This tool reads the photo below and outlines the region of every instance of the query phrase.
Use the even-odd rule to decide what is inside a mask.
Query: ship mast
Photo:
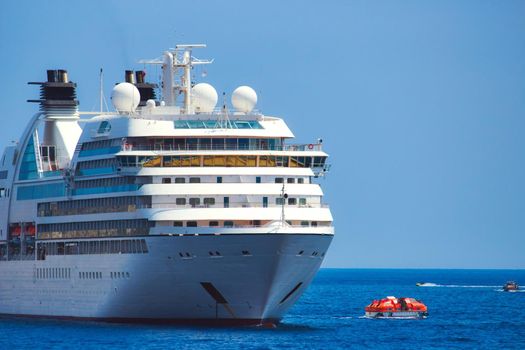
[[[184,114],[193,114],[194,112],[191,103],[191,87],[192,89],[191,73],[192,67],[196,65],[211,64],[214,60],[208,60],[198,59],[192,56],[192,50],[198,48],[205,48],[206,44],[185,44],[181,45],[176,45],[174,49],[170,49],[164,52],[162,59],[148,60],[142,60],[138,63],[151,64],[158,64],[162,65],[162,100],[166,106],[177,106],[177,98],[180,93],[184,93],[184,98],[182,107]]]

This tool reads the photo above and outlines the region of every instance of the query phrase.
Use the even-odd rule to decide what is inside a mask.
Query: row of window
[[[56,239],[71,238],[94,237],[127,236],[149,235],[149,229],[153,223],[151,223],[146,219],[133,219],[131,220],[115,220],[101,221],[79,222],[44,224],[38,224],[37,233],[39,239]]]
[[[180,184],[182,183],[186,183],[186,179],[183,177],[177,177],[173,179],[174,180],[173,183]],[[202,180],[198,177],[190,177],[188,180],[189,183],[200,183],[201,181]],[[172,183],[172,180],[171,178],[162,178],[162,183]]]
[[[106,159],[101,159],[85,161],[78,162],[77,166],[77,170],[89,169],[96,168],[113,167],[115,163],[113,158],[104,158]]]
[[[90,142],[83,143],[81,149],[79,153],[79,157],[84,157],[100,155],[107,154],[113,154],[119,152],[121,149],[122,139],[107,139],[105,140],[101,140]]]
[[[118,165],[124,167],[220,167],[315,167],[324,167],[326,159],[324,156],[318,157],[274,156],[229,155],[229,156],[220,155],[212,156],[184,155],[186,156],[117,156]],[[97,165],[98,163],[82,165],[84,167]],[[100,169],[107,169],[108,162],[102,163],[105,166]],[[82,174],[86,170],[80,170]],[[89,161],[93,163],[98,161]]]
[[[72,195],[81,195],[96,194],[118,192],[136,191],[140,188],[141,184],[136,184],[137,178],[126,176],[119,176],[115,177],[95,179],[79,181],[75,181],[74,188],[72,191]],[[139,178],[143,181],[149,180],[149,178]]]
[[[45,257],[49,255],[72,255],[105,254],[144,254],[148,253],[148,248],[145,239],[134,239],[130,240],[101,240],[79,241],[57,242],[39,242],[37,246],[38,251],[37,260],[45,260]]]
[[[183,197],[175,198],[175,204],[178,206],[184,206],[188,204],[193,207],[197,207],[201,205],[208,207],[216,204],[216,198],[210,197],[206,197],[202,198],[202,202],[200,197],[193,197],[187,198]],[[254,207],[258,206],[267,207],[269,206],[269,197],[262,197],[262,202],[230,202],[229,197],[223,197],[223,208],[236,207]],[[289,205],[294,205],[307,206],[307,198],[300,198],[290,197],[286,199],[281,197],[275,197],[275,205],[285,205],[286,203]]]
[[[193,197],[188,199],[188,203],[193,207],[199,206],[201,203],[201,198],[193,198]],[[215,204],[215,198],[211,197],[205,197],[204,199],[203,197],[203,202],[204,206],[216,205]],[[187,203],[187,199],[185,198],[176,198],[176,205],[181,205],[179,206],[186,205]]]
[[[286,183],[291,184],[293,184],[297,182],[299,184],[304,184],[304,178],[287,178],[286,181]],[[275,183],[284,183],[285,178],[277,177],[275,179]]]
[[[112,183],[125,182],[123,181],[116,181],[113,179],[122,179],[119,177],[115,177],[113,178],[101,179],[86,181],[78,181],[74,183],[78,186],[88,185],[85,187],[76,188],[71,191],[72,195],[82,195],[108,193],[136,191],[140,188],[141,184],[123,184],[111,185]],[[16,193],[17,200],[30,200],[47,198],[62,197],[66,196],[66,187],[64,182],[40,185],[18,186]],[[100,187],[87,187],[92,184],[92,181],[100,182]]]
[[[130,277],[130,273],[128,272],[110,272],[110,275],[111,279],[122,279],[124,278],[129,279]]]
[[[151,208],[151,196],[123,196],[121,197],[112,197],[78,200],[74,200],[54,202],[47,202],[39,203],[38,206],[37,213],[39,217],[48,216],[77,215],[101,213],[124,212],[130,212],[134,211],[138,208]]]
[[[158,138],[154,139],[136,138],[129,138],[123,141],[122,149],[127,151],[138,150],[176,151],[189,150],[283,150],[283,145],[281,139],[277,138],[187,138]]]
[[[85,151],[94,150],[119,146],[122,144],[122,139],[118,138],[115,138],[111,139],[107,139],[88,142],[83,143],[81,149],[81,151]]]
[[[71,268],[60,268],[56,267],[58,268],[36,268],[34,271],[34,277],[37,279],[70,279],[71,277]]]
[[[121,185],[106,187],[83,188],[79,189],[75,189],[72,191],[72,195],[77,196],[83,195],[98,194],[108,193],[121,192],[129,192],[136,191],[140,189],[141,185],[135,184],[131,184],[127,185]]]
[[[114,172],[117,167],[117,161],[113,158],[109,158],[105,159],[101,159],[88,161],[78,162],[76,169],[76,176],[88,176],[97,175],[110,174]]]
[[[177,177],[173,178],[169,177],[162,178],[162,183],[166,184],[173,183],[179,184],[186,183],[186,178],[182,177]],[[305,184],[305,178],[300,177],[298,178],[292,177],[286,179],[286,183],[292,184],[296,183],[301,184]],[[201,179],[198,177],[189,177],[189,183],[201,183]],[[284,183],[285,178],[279,177],[274,178],[275,183]],[[216,176],[216,183],[223,183],[223,176]],[[261,183],[261,176],[255,176],[255,183]],[[308,178],[306,178],[306,183],[308,183]],[[229,182],[232,183],[234,182]]]
[[[94,271],[96,272],[79,272],[79,279],[102,279],[102,272],[98,272]]]
[[[200,222],[194,221],[173,221],[173,226],[176,227],[224,227],[228,228],[249,226],[254,227],[259,227],[268,222],[261,223],[261,220],[251,220],[248,226],[245,222],[230,221],[232,220],[219,221],[217,220],[213,220],[211,221]],[[316,221],[300,221],[299,225],[306,227],[316,227],[321,225]],[[294,223],[287,221],[288,224],[292,225]],[[321,226],[328,224],[323,222]]]
[[[259,122],[255,120],[218,120],[174,120],[174,127],[177,129],[242,129],[263,129]]]
[[[81,150],[79,153],[79,157],[85,157],[103,155],[110,154],[114,154],[122,150],[120,145],[118,146],[87,150]]]
[[[94,179],[87,180],[75,181],[74,186],[76,190],[80,189],[102,187],[111,187],[125,185],[129,185],[136,184],[137,178],[129,176],[118,176],[114,177]]]
[[[28,200],[45,198],[54,197],[61,197],[65,196],[65,184],[62,182],[58,183],[40,185],[20,186],[17,187],[17,192],[16,196],[17,200]]]

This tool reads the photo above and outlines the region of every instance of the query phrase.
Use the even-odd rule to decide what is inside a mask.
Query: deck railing
[[[121,145],[121,151],[155,151],[159,152],[168,151],[265,151],[322,151],[322,143],[310,144],[293,144],[278,146],[280,145],[272,146],[258,146],[250,145],[246,146],[236,145],[230,145],[226,144],[222,145],[192,145],[194,144],[179,145],[143,144],[125,143]]]

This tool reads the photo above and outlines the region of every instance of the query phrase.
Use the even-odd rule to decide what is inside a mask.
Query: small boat
[[[404,297],[398,298],[391,296],[385,298],[380,300],[375,300],[365,308],[365,317],[372,318],[425,318],[428,316],[427,307],[422,302],[412,298],[408,298]]]
[[[416,286],[421,287],[434,287],[438,286],[438,285],[434,283],[424,282],[418,282],[417,281]]]
[[[519,290],[519,287],[517,283],[513,281],[509,281],[503,286],[503,290],[507,292],[510,292]]]

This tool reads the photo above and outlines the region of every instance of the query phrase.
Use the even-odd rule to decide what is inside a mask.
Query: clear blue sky
[[[0,62],[2,81],[0,100],[3,118],[0,139],[2,148],[18,137],[37,107],[24,101],[38,96],[37,88],[25,82],[44,80],[46,68],[68,68],[71,79],[77,82],[82,110],[92,110],[98,103],[98,69],[104,66],[107,91],[123,77],[123,69],[141,68],[135,62],[142,58],[152,58],[177,43],[207,43],[209,47],[198,56],[216,58],[205,81],[228,93],[243,83],[256,88],[263,113],[284,117],[301,143],[322,137],[331,156],[332,172],[321,182],[335,218],[336,235],[324,265],[331,267],[525,268],[525,1],[442,0],[428,1],[227,1],[5,1],[0,6]]]

